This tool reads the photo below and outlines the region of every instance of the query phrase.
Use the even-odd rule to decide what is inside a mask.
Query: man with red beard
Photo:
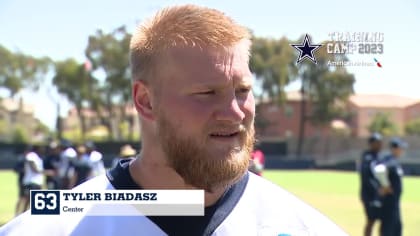
[[[191,5],[164,8],[150,20],[143,23],[133,35],[130,46],[133,83],[133,100],[141,121],[142,147],[139,157],[120,162],[118,166],[108,172],[107,178],[98,177],[81,185],[77,190],[113,189],[205,189],[205,216],[195,216],[84,217],[58,224],[63,234],[83,235],[264,235],[346,235],[343,231],[324,216],[281,188],[255,175],[248,172],[250,154],[253,149],[255,105],[252,89],[253,81],[249,63],[251,41],[249,31],[218,10]],[[21,220],[5,228],[5,233],[16,232]],[[39,226],[35,232],[44,232]]]

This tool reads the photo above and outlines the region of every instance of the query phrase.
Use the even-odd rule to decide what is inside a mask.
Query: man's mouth
[[[234,131],[232,132],[215,132],[210,134],[210,137],[215,138],[228,138],[235,137],[239,135],[239,131]]]

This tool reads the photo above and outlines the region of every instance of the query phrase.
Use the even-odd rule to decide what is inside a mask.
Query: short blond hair
[[[158,63],[159,57],[164,51],[170,48],[181,46],[205,48],[206,47],[224,48],[232,46],[242,40],[246,40],[250,41],[250,34],[248,29],[238,24],[223,13],[217,10],[199,6],[191,5],[169,7],[159,11],[153,18],[140,25],[133,35],[130,44],[130,61],[133,80],[139,80],[148,81],[151,73]]]

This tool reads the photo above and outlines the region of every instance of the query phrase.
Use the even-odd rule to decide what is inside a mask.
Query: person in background
[[[391,153],[380,160],[379,164],[375,166],[374,171],[376,177],[380,183],[381,187],[380,191],[383,196],[382,201],[382,209],[381,218],[382,222],[380,228],[381,236],[402,236],[402,224],[400,206],[400,201],[403,188],[402,184],[403,170],[399,160],[402,156],[407,144],[399,138],[392,138],[390,142],[390,149]]]
[[[70,141],[66,140],[61,140],[60,145],[60,160],[58,170],[59,188],[62,189],[69,189],[69,187],[70,177],[68,172],[69,170],[71,161],[77,156],[76,150],[74,149],[72,144]]]
[[[382,146],[382,136],[378,133],[373,133],[368,139],[368,144],[369,146],[367,150],[362,153],[359,170],[360,171],[361,187],[360,195],[366,217],[366,223],[364,229],[364,236],[370,236],[375,222],[380,220],[381,210],[381,204],[379,192],[379,183],[375,177],[373,173],[373,167],[377,164]]]
[[[120,152],[118,156],[119,157],[114,158],[112,162],[112,168],[116,167],[120,161],[128,158],[132,158],[136,156],[137,154],[137,152],[131,145],[127,144],[120,148]]]
[[[60,181],[58,176],[58,172],[60,164],[60,149],[59,144],[55,141],[51,141],[49,144],[46,157],[45,158],[43,163],[44,169],[44,173],[46,177],[46,185],[47,189],[59,189],[59,183]]]
[[[92,164],[86,152],[86,147],[82,145],[79,145],[76,150],[78,156],[71,161],[69,170],[70,182],[69,187],[72,188],[84,182],[93,177],[93,169]]]
[[[37,190],[41,189],[44,182],[43,166],[43,162],[42,158],[43,154],[43,148],[39,145],[33,145],[30,151],[25,155],[24,174],[23,180],[25,204],[24,205],[24,210],[27,210],[29,208],[29,204],[30,190]]]
[[[24,169],[25,163],[25,158],[26,154],[30,151],[30,149],[26,149],[23,154],[19,154],[17,157],[17,160],[15,165],[13,169],[15,169],[14,170],[18,176],[18,200],[16,204],[15,211],[15,216],[16,216],[25,210],[24,208],[26,200],[25,198],[24,191],[23,179],[25,172],[25,167]]]
[[[93,176],[98,176],[105,173],[105,168],[103,160],[103,154],[97,150],[95,145],[92,141],[89,141],[85,142],[86,153],[89,160],[90,160],[92,167],[92,172]]]
[[[254,173],[258,175],[258,176],[262,176],[262,172],[263,172],[265,164],[265,158],[264,154],[261,149],[256,148],[251,154],[251,157],[249,170]]]

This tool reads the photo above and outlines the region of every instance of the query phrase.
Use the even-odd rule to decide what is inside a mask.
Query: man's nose
[[[245,114],[243,110],[241,108],[241,102],[234,96],[225,101],[216,114],[216,119],[219,121],[225,121],[225,122],[241,124],[244,118],[245,118]]]

